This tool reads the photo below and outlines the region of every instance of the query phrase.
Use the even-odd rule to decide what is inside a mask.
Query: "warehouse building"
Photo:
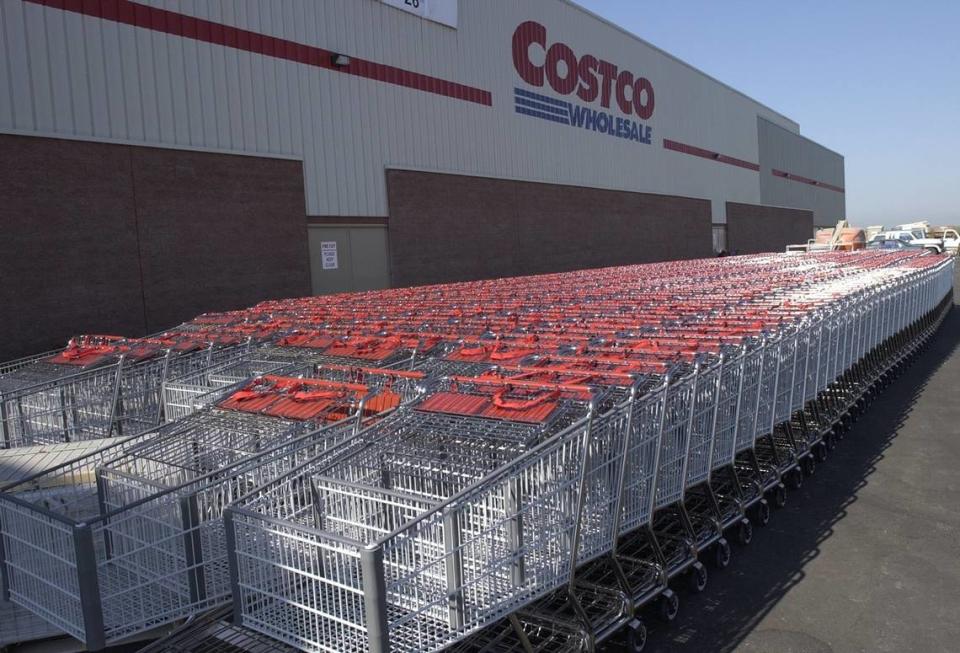
[[[738,253],[777,249],[845,216],[843,157],[801,136],[799,124],[566,0],[138,0],[0,0],[0,151],[0,214],[2,218],[0,302],[9,310],[0,328],[0,354],[6,357],[61,343],[72,331],[138,334],[158,331],[198,313],[249,305],[260,299],[705,256],[722,247]]]

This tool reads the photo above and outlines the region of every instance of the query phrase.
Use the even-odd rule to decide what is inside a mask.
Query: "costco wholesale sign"
[[[534,21],[527,21],[517,26],[512,39],[513,66],[523,81],[538,89],[547,86],[555,93],[562,96],[574,95],[585,103],[599,103],[601,109],[618,108],[622,116],[577,103],[561,100],[522,88],[514,88],[515,111],[520,114],[649,145],[652,140],[652,128],[635,119],[646,121],[652,117],[655,107],[655,92],[650,80],[616,64],[588,53],[578,56],[570,46],[562,42],[549,43],[546,26]],[[543,64],[534,63],[535,58]]]

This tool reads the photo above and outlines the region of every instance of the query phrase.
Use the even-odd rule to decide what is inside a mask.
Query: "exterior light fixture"
[[[344,67],[348,66],[351,62],[351,58],[344,54],[340,54],[334,53],[331,57],[331,62],[333,66],[340,67]]]

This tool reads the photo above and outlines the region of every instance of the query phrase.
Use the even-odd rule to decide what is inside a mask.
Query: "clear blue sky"
[[[800,123],[802,134],[845,155],[847,216],[855,225],[892,224],[914,218],[960,224],[960,0],[856,0],[789,2],[685,0],[666,2],[639,2],[635,0],[577,0],[580,4]]]

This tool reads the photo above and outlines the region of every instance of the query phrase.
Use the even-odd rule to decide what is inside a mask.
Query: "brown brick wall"
[[[710,201],[679,197],[413,171],[390,170],[387,174],[389,209],[389,246],[392,285],[399,286],[549,272],[614,265],[711,256],[712,247]]]
[[[813,236],[813,211],[806,210],[727,202],[726,206],[727,224],[727,246],[730,253],[743,254],[769,252],[783,252],[788,244],[804,243]]]
[[[159,331],[202,312],[243,307],[265,298],[310,294],[302,167],[299,162],[282,160],[20,136],[0,135],[0,302],[4,314],[0,324],[0,361],[58,346],[74,333],[112,333],[136,335]]]

